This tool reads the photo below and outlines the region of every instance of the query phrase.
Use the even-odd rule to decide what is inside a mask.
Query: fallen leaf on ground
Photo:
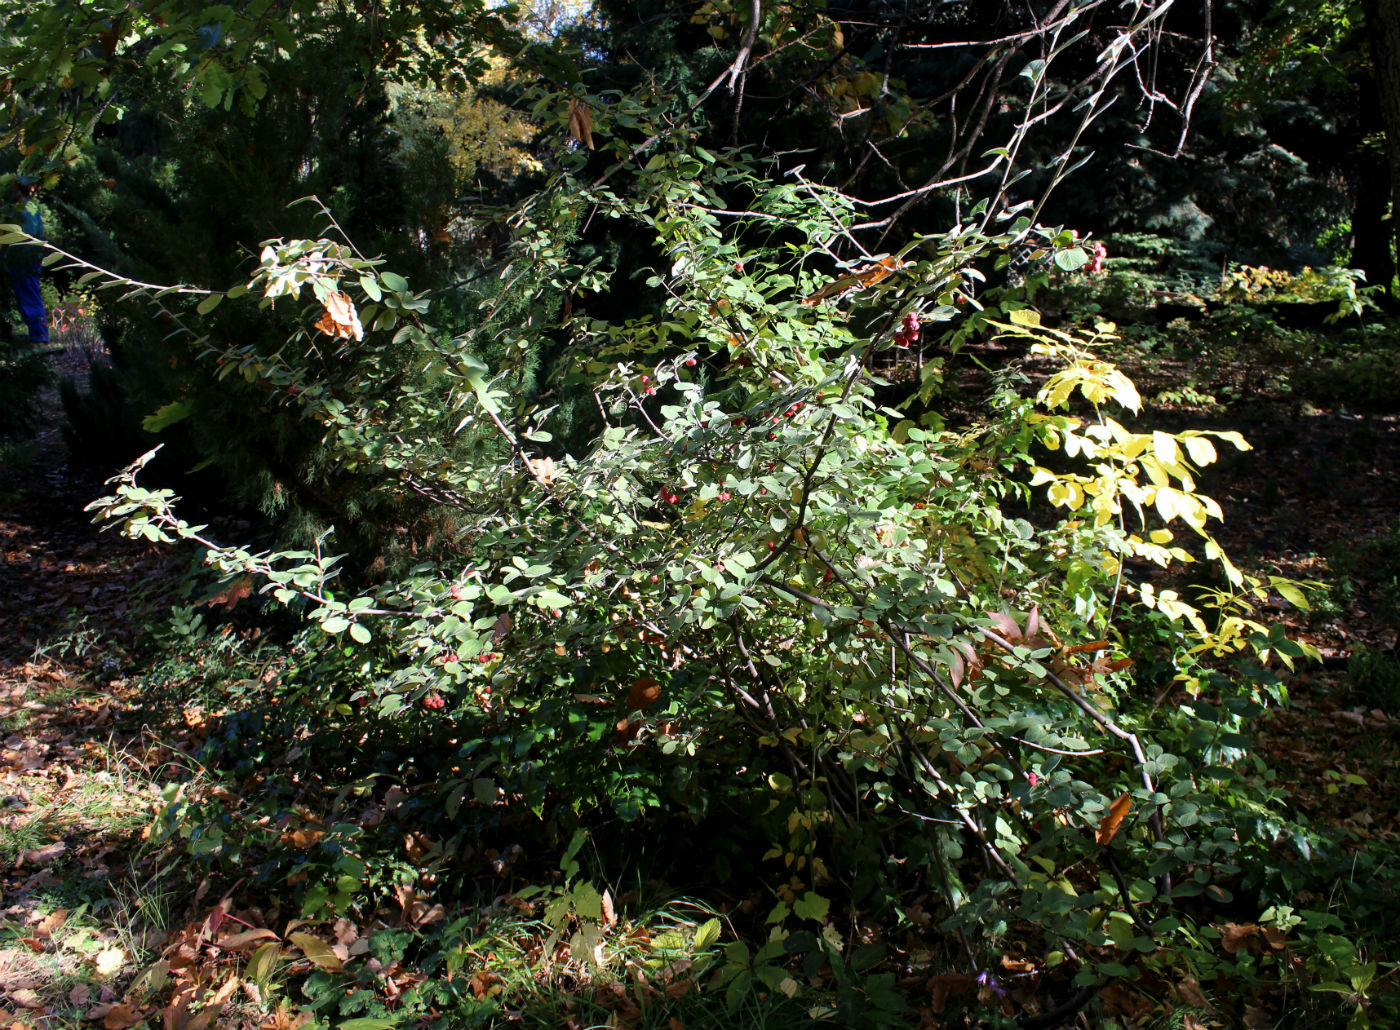
[[[127,1004],[115,1004],[104,1015],[102,1024],[105,1030],[127,1030],[143,1020],[145,1015],[135,1006]]]

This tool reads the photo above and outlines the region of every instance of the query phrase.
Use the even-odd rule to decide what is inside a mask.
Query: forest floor
[[[59,427],[61,408],[49,397],[49,420],[21,461],[0,469],[0,689],[0,1027],[100,1026],[112,1030],[144,1025],[180,1028],[299,1025],[297,1010],[245,969],[262,944],[297,928],[268,929],[231,911],[222,890],[191,878],[179,858],[150,839],[155,815],[176,789],[190,790],[201,774],[194,757],[204,731],[198,711],[156,729],[136,672],[139,638],[161,621],[185,566],[165,552],[96,532],[82,509],[103,487],[70,465]],[[1129,367],[1159,421],[1242,431],[1255,449],[1221,463],[1205,487],[1225,508],[1222,542],[1251,569],[1321,584],[1311,613],[1281,605],[1269,613],[1328,659],[1286,676],[1291,705],[1275,711],[1258,743],[1297,812],[1362,839],[1395,840],[1400,827],[1400,786],[1392,774],[1400,755],[1400,674],[1394,660],[1400,615],[1400,415],[1304,405],[1277,386],[1277,368],[1226,362],[1203,373],[1197,362],[1146,358]],[[356,930],[338,925],[326,932],[325,955],[302,948],[312,964],[334,964],[337,953],[355,946]],[[1167,393],[1192,379],[1204,394],[1230,389],[1236,399],[1226,406],[1175,402]],[[80,355],[55,353],[60,374],[83,374]]]

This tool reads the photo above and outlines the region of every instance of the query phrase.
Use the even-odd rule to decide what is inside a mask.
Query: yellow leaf
[[[1183,437],[1181,441],[1191,460],[1198,466],[1203,466],[1215,462],[1217,454],[1213,444],[1207,438],[1196,436]]]
[[[1152,440],[1154,455],[1165,466],[1177,464],[1179,453],[1176,439],[1169,434],[1159,431],[1153,431]]]

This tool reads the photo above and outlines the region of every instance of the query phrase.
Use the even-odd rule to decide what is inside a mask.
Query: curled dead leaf
[[[239,601],[252,595],[253,581],[251,575],[234,578],[224,589],[217,592],[201,603],[211,607],[216,606],[222,606],[228,610],[234,609]]]
[[[40,848],[21,851],[16,862],[16,869],[25,865],[44,865],[50,863],[64,854],[67,849],[67,845],[63,840],[58,840]]]
[[[1256,924],[1228,924],[1221,928],[1221,946],[1226,953],[1233,955],[1250,945],[1251,941],[1260,931],[1260,927]]]
[[[571,98],[569,104],[568,130],[573,139],[591,150],[596,149],[592,137],[592,125],[591,112],[586,103],[577,98]]]
[[[547,456],[541,459],[525,458],[525,462],[531,474],[543,485],[547,487],[552,485],[557,476],[557,470],[552,457]]]
[[[298,828],[282,833],[280,840],[283,845],[293,848],[303,850],[313,847],[321,841],[326,834],[323,830],[312,828]]]
[[[416,864],[425,860],[434,850],[437,846],[428,836],[419,832],[411,832],[405,835],[404,842],[405,849],[410,860]]]
[[[315,328],[326,335],[338,338],[353,338],[361,341],[364,335],[363,328],[351,298],[341,291],[332,291],[323,302],[324,309],[322,317],[315,323]]]
[[[802,300],[802,306],[813,306],[830,297],[839,295],[853,289],[869,287],[883,280],[903,266],[903,262],[891,256],[887,256],[874,263],[858,268],[851,273],[833,280]]]
[[[1132,806],[1132,798],[1131,793],[1125,792],[1111,804],[1108,812],[1100,822],[1097,833],[1097,842],[1100,846],[1109,844],[1113,840],[1130,811]]]
[[[37,921],[34,930],[35,936],[41,939],[49,937],[60,928],[65,922],[69,913],[67,909],[57,909]]]

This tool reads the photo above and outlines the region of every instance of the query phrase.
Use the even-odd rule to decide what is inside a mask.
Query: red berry
[[[650,377],[647,375],[643,375],[641,378],[641,381],[644,385],[650,381]]]
[[[674,504],[678,502],[678,494],[673,493],[668,496],[669,503]]]
[[[461,589],[458,585],[454,584],[450,589],[450,594],[453,599],[460,600],[463,596]]]
[[[1027,776],[1028,783],[1031,787],[1035,787],[1039,778],[1035,772],[1030,772]]]
[[[688,367],[693,367],[697,364],[696,359],[692,357],[687,359],[685,363]]]
[[[439,710],[445,707],[446,702],[439,693],[433,692],[425,696],[422,700],[423,707],[430,710]]]
[[[776,548],[776,542],[771,540],[767,542],[768,549],[772,550]]]

